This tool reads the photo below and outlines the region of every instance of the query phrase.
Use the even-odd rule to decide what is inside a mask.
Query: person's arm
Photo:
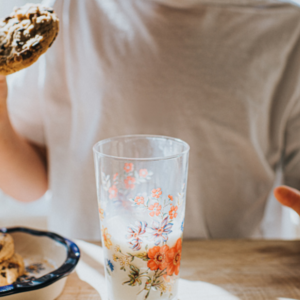
[[[29,202],[38,199],[47,191],[48,185],[46,160],[45,151],[37,146],[31,144],[16,133],[11,124],[8,113],[7,106],[7,89],[6,78],[0,75],[0,188],[7,194],[18,200],[25,202]]]

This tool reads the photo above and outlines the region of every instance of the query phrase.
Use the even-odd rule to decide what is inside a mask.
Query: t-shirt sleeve
[[[283,117],[283,121],[280,125],[280,130],[282,133],[282,160],[283,182],[287,185],[300,190],[300,30],[297,30],[297,34],[295,36],[295,44],[290,50],[289,56],[287,60],[284,72],[282,75],[283,84],[277,86],[277,91],[281,98],[282,96],[284,108],[281,107],[280,112]]]
[[[43,74],[45,71],[45,63],[43,55],[38,61],[30,67],[7,77],[9,90],[8,103],[8,107],[11,121],[13,126],[18,133],[25,138],[33,142],[41,145],[45,145],[45,139],[43,125],[43,115],[41,103],[43,95],[42,96],[43,84]]]
[[[294,188],[300,189],[300,99],[298,99],[292,110],[290,117],[287,123],[285,141],[286,139],[285,145],[285,149],[283,163],[283,168],[284,180],[285,184]]]

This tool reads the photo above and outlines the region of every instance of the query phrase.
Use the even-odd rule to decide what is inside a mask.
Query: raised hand
[[[291,208],[295,211],[300,215],[300,191],[297,190],[293,188],[286,186],[281,186],[274,189],[274,195],[279,202],[284,205]]]

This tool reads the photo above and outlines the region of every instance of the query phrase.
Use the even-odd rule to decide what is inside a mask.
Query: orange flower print
[[[111,235],[109,234],[108,233],[108,229],[103,227],[102,225],[102,230],[101,230],[102,232],[103,242],[106,248],[109,249],[112,247],[112,243],[110,239],[111,239]]]
[[[117,178],[119,174],[117,173],[115,173],[113,177],[114,182]]]
[[[177,215],[178,206],[171,206],[171,208],[169,212],[169,215],[171,220],[176,218],[178,214]]]
[[[136,201],[134,202],[138,205],[144,204],[144,197],[137,196],[134,201]]]
[[[99,212],[100,220],[103,221],[104,219],[104,209],[102,209],[99,205]]]
[[[153,198],[157,198],[158,199],[162,193],[161,188],[156,188],[158,189],[153,189],[152,192],[152,196]]]
[[[166,255],[169,249],[169,246],[166,245],[161,247],[157,246],[154,247],[148,250],[148,256],[150,259],[147,264],[148,268],[153,271],[158,270],[158,269],[163,270],[167,268],[168,264],[166,260]]]
[[[127,189],[134,189],[135,185],[135,181],[136,181],[134,177],[128,176],[127,177],[124,181],[126,188]]]
[[[172,201],[173,201],[173,196],[169,195],[168,194],[168,198]]]
[[[133,169],[133,164],[131,163],[125,163],[124,168],[125,172],[128,173],[132,171]]]
[[[161,208],[162,209],[161,205],[158,204],[160,203],[155,202],[157,203],[153,203],[155,204],[149,206],[149,210],[152,211],[148,214],[152,217],[156,216],[154,215],[158,216],[161,212]]]
[[[116,186],[114,185],[110,187],[109,190],[109,198],[112,199],[117,197],[118,190]]]
[[[174,272],[176,276],[177,275],[179,274],[180,265],[182,249],[182,242],[181,238],[179,238],[176,243],[174,247],[169,249],[166,254],[167,268],[167,275],[171,276]]]
[[[141,169],[139,172],[139,176],[145,178],[147,177],[148,173],[147,169]]]

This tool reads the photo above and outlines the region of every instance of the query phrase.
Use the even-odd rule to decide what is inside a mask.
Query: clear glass
[[[108,292],[108,300],[161,299],[178,300],[177,294],[185,213],[186,189],[188,169],[189,145],[182,140],[161,136],[132,135],[113,138],[98,142],[93,148],[94,153],[98,199],[103,246],[105,258],[105,269]]]

